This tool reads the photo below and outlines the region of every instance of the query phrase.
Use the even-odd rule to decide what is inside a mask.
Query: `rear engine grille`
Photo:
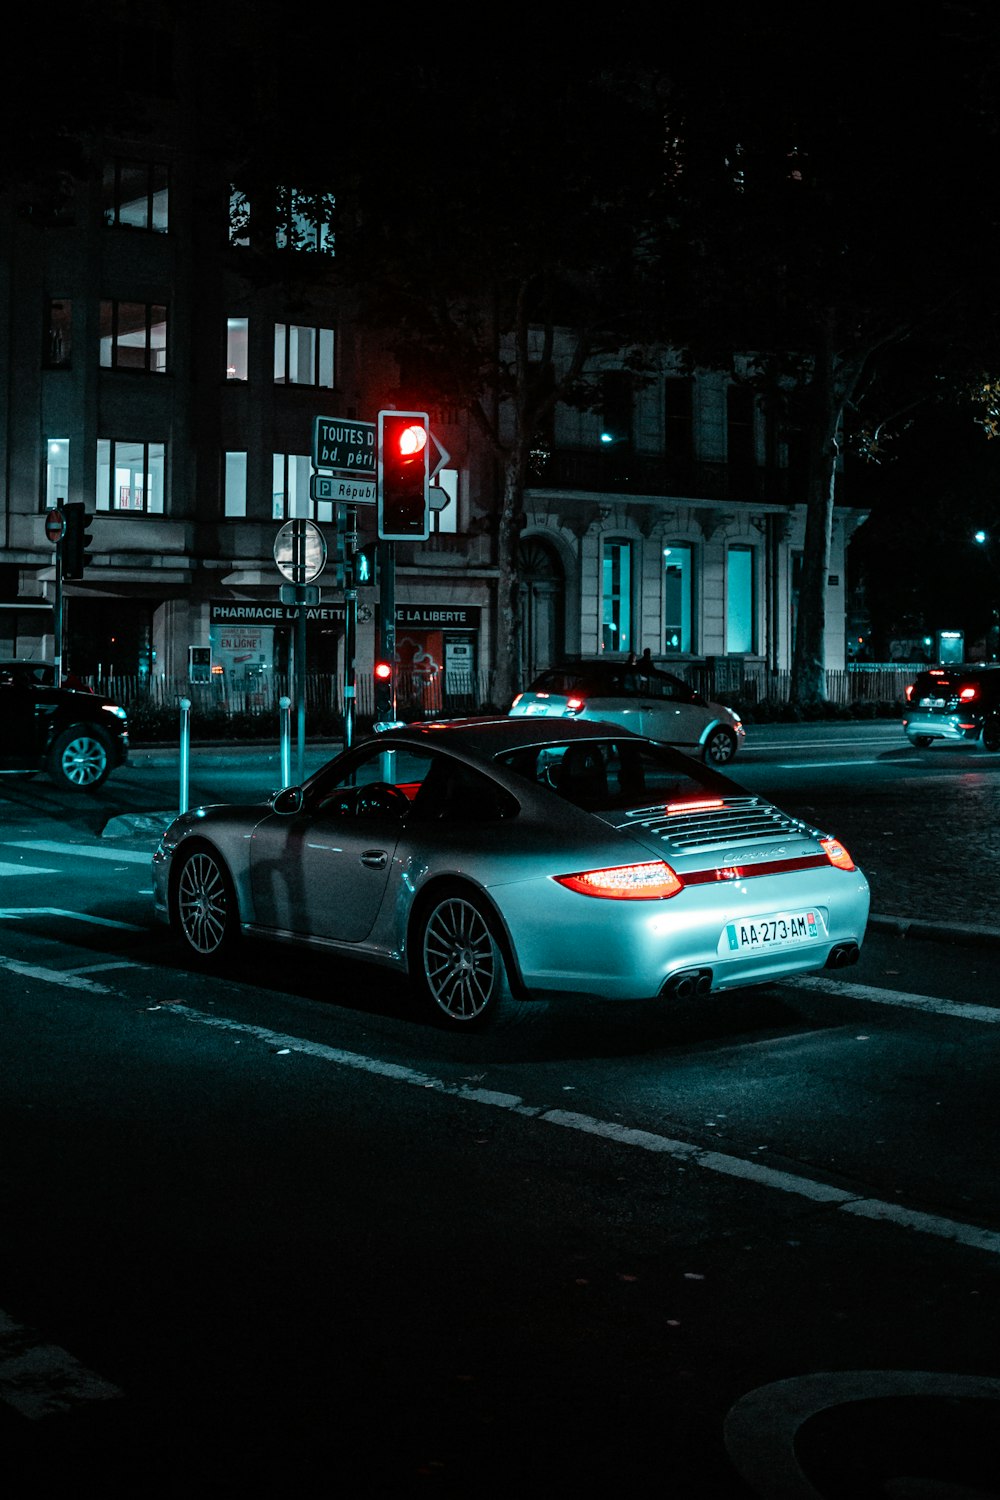
[[[669,841],[678,851],[693,852],[723,846],[729,849],[741,843],[753,843],[777,837],[799,836],[810,831],[801,823],[754,797],[728,799],[720,806],[667,813],[663,807],[631,810],[627,815],[626,827],[639,827]]]

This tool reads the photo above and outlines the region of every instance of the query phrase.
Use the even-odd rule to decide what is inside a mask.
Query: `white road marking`
[[[69,1410],[81,1402],[120,1398],[124,1394],[120,1389],[88,1369],[63,1348],[38,1341],[35,1335],[0,1310],[0,1398],[29,1419],[37,1420],[52,1414]]]
[[[1000,1008],[945,1000],[916,994],[812,976],[801,976],[780,981],[781,985],[805,990],[823,992],[833,990],[836,994],[866,1002],[913,1009],[986,1024],[1000,1024]]]
[[[23,907],[19,908],[0,908],[0,919],[42,915],[69,918],[97,926],[126,931],[141,932],[146,930],[143,926],[71,910],[43,907]]]
[[[821,1182],[655,1133],[631,1128],[583,1114],[528,1105],[518,1096],[456,1084],[403,1066],[220,1017],[201,1014],[178,1002],[164,1002],[160,1008],[196,1024],[249,1036],[283,1052],[296,1053],[418,1087],[606,1139],[620,1145],[655,1152],[715,1174],[738,1179],[822,1203],[836,1211],[879,1221],[1000,1256],[1000,1232],[907,1208],[901,1204],[862,1197]]]
[[[38,840],[40,841],[14,841],[3,844],[4,848],[21,848],[38,852],[51,853],[123,863],[151,864],[153,854],[149,852],[105,849],[87,845]]]
[[[89,980],[70,971],[61,971],[24,963],[0,955],[0,969],[19,976],[58,985],[96,995],[112,995],[114,991],[94,981]]]
[[[56,874],[55,869],[29,865],[0,862],[0,878],[16,876],[38,876]]]

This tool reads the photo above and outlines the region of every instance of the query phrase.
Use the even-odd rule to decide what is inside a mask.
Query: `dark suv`
[[[980,739],[987,750],[1000,751],[1000,667],[952,666],[931,668],[918,674],[913,683],[907,687],[902,728],[912,744],[921,748],[929,746],[935,738],[955,742],[974,742]]]
[[[93,790],[101,785],[113,769],[127,762],[129,746],[126,711],[115,703],[94,693],[55,686],[43,664],[0,662],[0,774],[47,772],[62,789]]]

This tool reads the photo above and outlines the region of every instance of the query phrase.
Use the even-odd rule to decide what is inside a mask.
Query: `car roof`
[[[506,752],[529,746],[602,739],[610,735],[616,738],[643,738],[615,724],[597,720],[586,721],[521,717],[484,717],[416,722],[397,729],[383,731],[376,737],[388,744],[404,743],[409,747],[429,747],[437,743],[446,748],[490,759]]]

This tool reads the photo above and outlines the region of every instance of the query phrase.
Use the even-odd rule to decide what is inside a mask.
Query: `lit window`
[[[161,443],[100,439],[97,445],[97,472],[96,509],[104,512],[164,514],[165,472],[165,445]]]
[[[166,306],[119,301],[101,301],[100,306],[100,365],[105,368],[124,369],[161,373],[166,371],[167,314]]]
[[[227,318],[226,369],[226,376],[228,380],[246,381],[248,377],[248,318]]]
[[[601,650],[611,652],[628,652],[631,648],[631,549],[631,544],[626,541],[605,540],[602,563],[602,619]]]
[[[320,191],[310,192],[291,187],[284,186],[277,188],[276,199],[275,242],[277,247],[333,255],[335,251],[334,215],[336,199],[332,193]]]
[[[67,500],[69,491],[69,460],[70,444],[68,438],[53,437],[46,440],[45,482],[45,509],[57,508]]]
[[[231,246],[244,248],[250,245],[250,205],[246,194],[233,185],[230,194],[229,217],[229,241]]]
[[[247,460],[248,456],[246,451],[227,451],[224,456],[223,482],[224,486],[224,513],[226,517],[245,517],[247,508]]]
[[[297,519],[313,519],[320,522],[333,522],[333,506],[331,502],[321,502],[314,505],[310,497],[311,460],[309,456],[274,453],[272,457],[272,518],[276,520]]]
[[[727,554],[726,591],[726,653],[751,653],[754,649],[754,605],[753,550],[748,547],[730,547]]]
[[[106,164],[103,172],[102,195],[105,224],[110,226],[149,230],[165,234],[168,228],[168,168],[161,163],[116,160]]]
[[[663,598],[664,652],[692,652],[692,548],[687,545],[671,544],[663,548],[664,577]]]
[[[276,324],[274,338],[274,378],[276,383],[299,384],[330,388],[334,386],[334,333],[332,329]]]

